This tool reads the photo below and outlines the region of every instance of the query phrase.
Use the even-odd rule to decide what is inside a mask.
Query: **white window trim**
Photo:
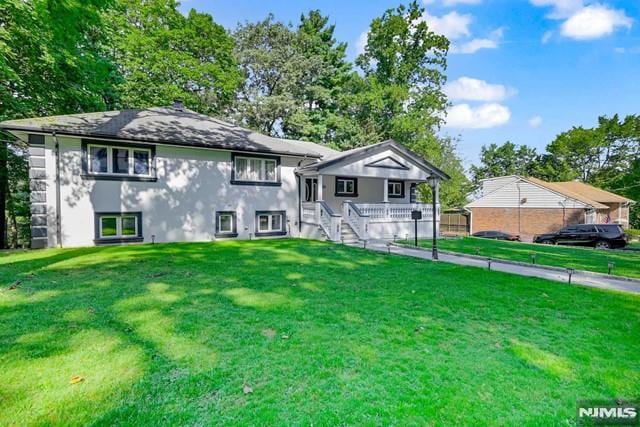
[[[233,225],[234,219],[234,215],[231,213],[220,213],[218,216],[218,232],[221,233],[230,234],[234,232],[234,223]],[[222,218],[227,216],[231,219],[229,223],[230,229],[225,231],[222,227]]]
[[[105,215],[100,215],[98,220],[99,226],[99,235],[98,233],[100,239],[114,239],[133,238],[138,237],[139,231],[138,216],[131,214],[125,214],[117,215],[107,214]],[[103,228],[102,219],[112,218],[116,219],[116,234],[112,236],[105,236],[103,233]],[[134,234],[130,235],[122,235],[122,218],[133,218],[135,223],[135,230]]]
[[[337,178],[337,192],[338,194],[351,195],[355,194],[355,179],[351,178]],[[347,185],[348,181],[352,183],[353,188],[352,192],[347,190]],[[340,190],[341,183],[344,187],[344,190]]]
[[[398,197],[402,196],[402,189],[403,183],[395,181],[392,181],[388,183],[389,188],[388,189],[388,195],[390,196],[394,196]],[[397,188],[398,192],[392,191],[390,190],[394,190]]]
[[[234,181],[245,182],[258,182],[275,183],[279,182],[278,177],[278,163],[276,159],[266,158],[261,157],[241,156],[235,156],[233,160],[234,177]],[[260,162],[260,171],[259,173],[260,177],[266,177],[266,162],[274,162],[274,180],[260,179],[249,179],[241,178],[237,166],[237,160],[240,159],[247,160],[247,166],[251,160]]]
[[[257,222],[258,232],[261,233],[280,232],[284,232],[284,223],[283,225],[284,219],[282,213],[263,213],[256,216],[258,217]],[[280,229],[272,229],[272,218],[279,215],[280,219]],[[264,216],[268,218],[268,229],[260,229],[260,218]]]
[[[91,175],[101,175],[142,177],[152,177],[152,169],[151,165],[152,161],[152,152],[149,148],[127,147],[114,145],[94,144],[87,144],[87,148],[86,152],[87,158],[87,173]],[[95,172],[91,170],[91,152],[92,148],[105,148],[107,151],[107,172]],[[117,173],[113,172],[113,149],[128,150],[128,173]],[[143,151],[147,153],[148,157],[148,174],[134,174],[134,151]]]

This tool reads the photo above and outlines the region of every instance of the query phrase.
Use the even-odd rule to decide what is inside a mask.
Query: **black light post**
[[[437,188],[439,179],[433,176],[428,178],[428,183],[432,190],[432,260],[438,260],[437,238],[436,221],[437,208],[436,206]]]

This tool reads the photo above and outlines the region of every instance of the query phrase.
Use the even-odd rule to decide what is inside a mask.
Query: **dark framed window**
[[[124,143],[114,143],[106,141],[90,140],[82,140],[82,147],[83,156],[82,163],[82,175],[84,179],[107,180],[156,181],[155,164],[155,146],[147,146]]]
[[[275,156],[257,155],[248,155],[232,153],[232,170],[231,183],[238,185],[252,185],[275,186],[281,186],[280,157]]]
[[[335,196],[344,197],[357,197],[358,193],[358,182],[357,178],[345,177],[335,177]]]
[[[305,181],[305,201],[308,202],[312,202],[317,200],[317,195],[318,185],[317,178],[306,178]]]
[[[405,198],[405,188],[404,181],[388,180],[388,198]]]
[[[142,226],[142,212],[99,212],[95,214],[95,243],[112,243],[139,242],[143,241]]]
[[[28,137],[28,144],[31,145],[42,145],[45,143],[45,139],[44,135],[38,134],[29,134]]]
[[[237,237],[237,219],[235,211],[217,211],[215,217],[216,224],[215,227],[215,237]]]
[[[255,236],[272,236],[285,235],[287,234],[286,227],[286,211],[256,211]]]

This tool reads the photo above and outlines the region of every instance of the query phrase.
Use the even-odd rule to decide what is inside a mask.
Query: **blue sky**
[[[509,140],[515,143],[532,145],[542,151],[556,134],[573,126],[594,126],[599,115],[640,113],[640,0],[421,0],[427,11],[427,20],[435,30],[448,36],[453,41],[447,69],[448,84],[447,89],[452,104],[447,125],[441,132],[461,137],[459,150],[467,166],[477,162],[481,145]],[[238,22],[259,20],[271,13],[280,21],[297,23],[300,14],[312,9],[320,9],[336,26],[336,38],[349,43],[349,59],[355,58],[371,20],[390,8],[401,4],[399,0],[352,1],[348,0],[276,0],[272,1],[230,0],[209,1],[201,0],[185,0],[182,5],[183,10],[194,8],[211,14],[217,22],[230,29],[235,28]]]

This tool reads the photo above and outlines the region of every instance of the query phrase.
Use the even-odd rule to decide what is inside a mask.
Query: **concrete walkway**
[[[571,283],[603,289],[627,292],[636,294],[640,294],[640,280],[620,278],[613,276],[576,270],[571,276]],[[559,282],[568,283],[569,275],[565,269],[554,267],[526,265],[502,260],[492,259],[491,264],[492,270],[525,276],[541,278]],[[387,253],[390,249],[391,253],[431,260],[431,249],[420,249],[394,245],[389,246],[386,241],[369,241],[365,247],[370,250]],[[488,262],[486,258],[456,254],[439,252],[439,261],[461,265],[488,268]],[[362,243],[352,245],[362,247]]]

